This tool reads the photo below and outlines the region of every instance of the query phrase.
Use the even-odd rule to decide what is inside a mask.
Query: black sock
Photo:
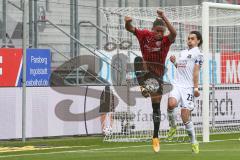
[[[154,130],[153,138],[158,138],[158,134],[160,125],[161,118],[160,103],[152,103],[153,112],[153,116]]]

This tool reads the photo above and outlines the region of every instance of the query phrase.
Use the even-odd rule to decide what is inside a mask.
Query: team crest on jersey
[[[160,47],[161,43],[161,41],[156,41],[156,46],[159,47]]]
[[[190,54],[186,57],[190,59],[192,56],[191,54]]]

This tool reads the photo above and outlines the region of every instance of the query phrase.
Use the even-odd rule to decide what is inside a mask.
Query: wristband
[[[194,88],[194,92],[197,91],[198,93],[198,88]]]

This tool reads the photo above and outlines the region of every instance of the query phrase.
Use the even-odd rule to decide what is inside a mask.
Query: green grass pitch
[[[152,160],[156,159],[161,160],[214,160],[218,159],[223,160],[240,160],[240,134],[215,135],[211,137],[212,142],[206,143],[200,143],[200,154],[193,154],[191,151],[191,145],[188,143],[161,143],[161,149],[159,153],[153,153],[150,142],[121,143],[105,142],[102,141],[103,137],[71,137],[48,139],[31,139],[24,143],[17,141],[0,141],[0,160],[148,160]],[[24,146],[34,146],[36,150],[28,150],[32,147],[24,147],[26,150],[19,151],[14,149],[20,149]]]

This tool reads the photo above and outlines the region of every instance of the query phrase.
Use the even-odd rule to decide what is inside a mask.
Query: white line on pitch
[[[134,148],[150,146],[151,145],[139,145],[137,146],[129,146],[123,147],[107,148],[100,148],[96,149],[82,150],[66,151],[59,151],[43,153],[31,153],[27,154],[11,155],[6,155],[0,156],[0,158],[15,157],[29,156],[46,155],[57,154],[70,153],[85,152],[89,152],[93,153],[98,151],[105,152],[110,152],[110,151],[114,152],[113,150],[118,149],[123,149]],[[230,152],[240,151],[240,150],[233,150],[201,150],[201,152],[215,152],[232,151]],[[188,150],[161,150],[161,152],[175,152],[186,151],[190,151]],[[163,144],[166,145],[175,145],[190,144],[188,143],[177,143],[173,144]],[[229,139],[227,140],[223,140],[226,141],[231,141],[235,139]],[[132,152],[130,151],[123,151],[126,152]],[[115,152],[119,152],[120,151],[115,151]],[[141,152],[143,151],[138,151]],[[237,140],[236,138],[235,140]]]
[[[84,150],[66,151],[53,152],[43,153],[36,153],[28,154],[12,155],[0,156],[0,158],[17,157],[30,156],[47,155],[55,154],[70,153],[88,152],[95,153],[143,153],[154,152],[150,150],[148,151],[129,151],[118,151],[120,150],[113,151],[116,149],[123,149],[134,148],[145,146],[150,146],[148,145],[142,145],[140,146],[136,146],[124,147],[108,148],[92,149],[88,150]],[[200,150],[200,152],[239,152],[240,150],[235,149],[223,150],[219,149],[221,150]],[[191,150],[177,150],[172,149],[168,150],[162,150],[159,152],[191,152]]]
[[[27,154],[11,155],[6,155],[0,156],[0,158],[15,157],[30,156],[45,155],[57,154],[68,153],[86,152],[99,151],[109,150],[120,149],[136,148],[139,147],[148,146],[150,145],[141,145],[137,146],[129,146],[123,147],[107,148],[92,149],[86,150],[80,150],[64,151],[57,151],[53,152],[41,153],[31,153]]]
[[[98,153],[98,152],[101,153],[99,152],[104,153],[109,153],[107,152],[112,153],[110,152],[115,153],[127,153],[125,152],[130,153],[140,153],[145,152],[143,153],[153,152],[152,150],[144,151],[140,150],[142,151],[121,151],[107,150],[101,151],[103,150],[96,150],[92,151],[92,150],[88,152],[95,153],[93,152]],[[232,150],[228,149],[230,150],[200,150],[200,152],[239,152],[240,150],[236,150],[235,148],[235,150],[231,149]],[[181,150],[171,149],[169,150],[160,150],[160,152],[191,152],[191,149],[187,150]]]

